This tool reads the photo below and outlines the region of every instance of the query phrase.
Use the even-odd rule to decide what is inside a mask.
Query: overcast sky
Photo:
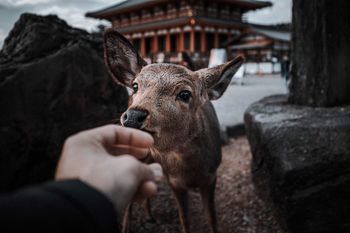
[[[124,0],[0,0],[0,47],[2,47],[3,41],[14,24],[19,17],[21,13],[28,12],[44,15],[51,14],[56,14],[61,18],[67,21],[71,25],[86,29],[89,31],[93,30],[96,26],[102,23],[106,24],[108,22],[103,22],[85,17],[84,14],[89,11],[93,11],[115,4]],[[291,21],[291,0],[269,0],[274,4],[273,7],[248,13],[246,15],[249,22],[261,24],[286,23]]]

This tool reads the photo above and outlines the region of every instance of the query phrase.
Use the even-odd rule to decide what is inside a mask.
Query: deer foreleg
[[[216,217],[215,200],[215,192],[216,180],[216,176],[215,179],[210,183],[206,186],[200,188],[200,193],[202,200],[203,205],[205,214],[206,215],[210,225],[213,233],[217,233],[217,221]]]
[[[189,222],[188,210],[189,212],[188,205],[188,191],[184,189],[173,187],[172,188],[176,198],[178,209],[180,220],[183,230],[184,233],[190,233]]]

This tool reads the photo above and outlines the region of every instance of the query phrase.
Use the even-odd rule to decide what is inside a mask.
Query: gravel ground
[[[218,221],[218,229],[220,233],[284,233],[280,228],[275,219],[270,208],[265,205],[257,196],[254,192],[254,188],[251,179],[250,169],[251,155],[248,143],[246,137],[241,137],[236,139],[230,139],[229,144],[223,147],[223,159],[218,171],[218,179],[216,191],[216,202]],[[181,226],[179,222],[175,200],[165,180],[159,184],[158,196],[152,199],[152,212],[157,222],[151,222],[146,219],[145,214],[141,206],[136,204],[133,209],[133,218],[131,224],[131,228],[132,232],[152,233],[166,233],[181,232]],[[196,233],[210,232],[210,228],[202,211],[202,207],[199,194],[191,192],[190,194],[191,232]]]

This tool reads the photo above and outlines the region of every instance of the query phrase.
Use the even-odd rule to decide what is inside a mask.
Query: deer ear
[[[148,64],[140,57],[138,53],[135,49],[126,38],[116,31],[112,29],[108,29],[104,34],[104,52],[105,62],[108,70],[116,82],[123,85],[130,86],[132,85],[132,81],[134,80],[136,75],[140,72],[143,66]]]
[[[242,56],[238,56],[232,60],[221,65],[216,66],[211,68],[207,68],[196,71],[204,84],[208,94],[210,100],[214,100],[220,98],[227,88],[233,76],[244,62],[244,58]]]

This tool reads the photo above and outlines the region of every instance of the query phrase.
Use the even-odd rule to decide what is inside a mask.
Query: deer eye
[[[138,91],[138,84],[136,83],[135,82],[132,86],[134,94]]]
[[[186,90],[181,91],[177,96],[176,99],[178,99],[184,102],[188,103],[191,97],[192,96],[190,91]]]

